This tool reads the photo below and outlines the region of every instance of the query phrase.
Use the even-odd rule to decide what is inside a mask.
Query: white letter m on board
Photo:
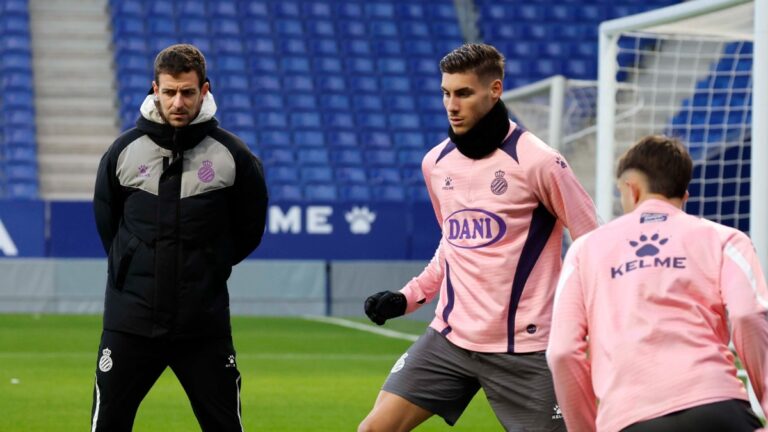
[[[0,219],[0,251],[2,251],[5,256],[18,256],[18,250],[16,246],[5,227]]]

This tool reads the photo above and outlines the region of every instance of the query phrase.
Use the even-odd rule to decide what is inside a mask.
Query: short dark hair
[[[161,73],[165,73],[174,76],[192,71],[196,72],[199,79],[199,87],[202,87],[206,79],[206,61],[201,51],[193,45],[187,44],[176,44],[163,49],[156,57],[154,63],[154,80],[158,83],[158,78]]]
[[[450,74],[459,73],[474,72],[479,78],[484,79],[488,78],[504,80],[504,66],[505,60],[503,55],[494,47],[488,44],[468,43],[455,49],[443,57],[440,63],[440,68],[441,72]]]
[[[641,139],[634,145],[619,159],[616,175],[617,179],[627,170],[635,169],[646,175],[650,192],[660,194],[668,198],[684,198],[688,185],[692,177],[692,159],[684,146],[679,140],[662,135],[650,135]]]

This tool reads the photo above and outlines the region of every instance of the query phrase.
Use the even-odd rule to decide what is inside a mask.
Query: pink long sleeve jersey
[[[558,401],[569,430],[582,432],[595,431],[618,431],[632,424],[696,406],[729,399],[748,399],[744,387],[738,378],[729,344],[731,338],[765,411],[766,357],[768,346],[768,323],[765,318],[768,299],[765,280],[750,240],[739,231],[689,215],[665,201],[647,200],[632,212],[594,231],[573,244],[567,255],[557,290],[551,338],[547,356],[553,373]]]
[[[442,237],[434,258],[420,275],[410,281],[401,291],[407,299],[409,313],[441,292],[431,327],[442,333],[455,345],[477,352],[528,352],[545,350],[547,344],[554,291],[561,266],[562,224],[566,225],[575,239],[597,226],[594,204],[578,182],[564,158],[532,134],[511,122],[510,130],[501,147],[483,159],[475,160],[462,155],[448,139],[432,149],[423,159],[422,169],[437,219],[442,228]]]

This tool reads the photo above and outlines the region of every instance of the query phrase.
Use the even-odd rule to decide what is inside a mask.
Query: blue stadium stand
[[[24,0],[0,0],[0,114],[0,181],[0,199],[35,199],[39,196],[33,78],[28,2]]]
[[[413,3],[396,0],[341,2],[333,0],[297,1],[221,1],[205,0],[153,2],[148,0],[110,0],[123,128],[131,127],[151,81],[151,66],[155,53],[165,45],[178,42],[193,42],[206,54],[214,94],[217,98],[222,125],[238,134],[263,160],[273,196],[286,199],[410,201],[425,201],[427,194],[407,190],[390,179],[399,178],[400,169],[419,165],[426,150],[445,138],[447,126],[440,97],[438,61],[449,50],[463,43],[453,4],[435,0]],[[381,188],[381,175],[371,176],[373,170],[385,170],[388,188]],[[329,168],[334,175],[330,176],[321,167]],[[411,187],[423,189],[423,184],[415,183]]]
[[[627,0],[592,2],[575,2],[571,0],[556,0],[545,2],[521,2],[514,0],[475,0],[480,16],[478,22],[484,41],[498,47],[507,59],[507,74],[504,85],[507,90],[543,79],[556,74],[561,74],[569,78],[595,80],[597,75],[598,25],[603,21],[679,3],[679,0],[653,0],[642,2]],[[624,65],[632,63],[634,59],[620,59],[620,64]]]
[[[667,132],[688,144],[694,163],[693,179],[719,179],[704,184],[694,181],[689,188],[690,198],[685,207],[689,213],[698,214],[744,231],[749,229],[749,187],[750,175],[751,135],[749,127],[751,123],[751,77],[753,44],[749,42],[733,42],[725,45],[722,57],[713,65],[711,74],[697,82],[694,94],[684,101],[680,111],[671,119]],[[731,217],[734,213],[741,216]]]

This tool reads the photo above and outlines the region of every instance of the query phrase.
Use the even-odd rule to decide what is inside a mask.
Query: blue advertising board
[[[69,257],[93,258],[106,256],[96,228],[92,202],[78,202],[52,201],[50,205],[50,232],[49,247],[50,255],[54,257]]]
[[[0,201],[0,257],[46,257],[45,203],[41,201]]]
[[[431,206],[427,203],[419,204],[387,203],[331,203],[284,202],[269,204],[267,223],[262,243],[250,258],[267,259],[375,260],[425,260],[432,257],[440,237],[440,231]],[[74,202],[10,201],[0,203],[0,256],[83,258],[96,258],[106,256],[97,233],[91,202]],[[46,221],[46,207],[49,214]]]
[[[260,247],[251,256],[256,258],[289,259],[321,259],[344,260],[350,259],[373,260],[392,260],[422,259],[431,257],[439,240],[439,231],[430,206],[427,218],[424,214],[415,215],[411,206],[397,203],[367,203],[363,204],[347,203],[324,204],[320,203],[271,203],[268,213],[266,231]],[[420,232],[419,245],[432,242],[426,255],[421,249],[416,257],[413,252],[415,232]]]

